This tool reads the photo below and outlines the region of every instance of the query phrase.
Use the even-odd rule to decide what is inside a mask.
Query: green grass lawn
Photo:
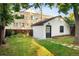
[[[77,56],[78,55],[79,57],[79,50],[75,50],[71,48],[70,48],[60,45],[61,43],[64,43],[69,44],[73,42],[74,40],[74,38],[72,37],[57,37],[53,39],[52,37],[52,39],[42,40],[35,40],[34,38],[25,36],[26,35],[20,34],[16,34],[18,35],[13,35],[9,37],[5,38],[8,39],[6,41],[8,42],[4,45],[0,46],[0,55],[7,56],[54,56],[52,55],[61,56],[71,56],[76,55]],[[56,42],[56,43],[51,42],[53,41]],[[60,43],[60,44],[56,44],[57,43],[59,43]]]
[[[49,55],[47,56],[54,55],[49,52],[51,51],[49,51],[45,48],[40,45],[36,42],[34,41],[32,37],[25,36],[24,34],[16,34],[18,35],[13,35],[7,38],[6,42],[7,41],[8,42],[4,45],[0,46],[0,55],[5,56],[41,56],[39,55],[44,56]]]
[[[5,45],[2,47],[0,47],[0,55],[7,55],[11,56],[9,55],[16,56],[26,56],[24,55],[30,56],[28,55],[32,56],[30,55],[36,55],[35,51],[37,51],[35,49],[37,48],[33,48],[35,47],[31,46],[32,42],[32,37],[26,37],[25,35],[19,34],[18,35],[14,35],[9,37],[8,39],[7,37],[7,41],[6,45]]]
[[[63,44],[72,44],[74,41],[75,40],[73,36],[64,36],[60,37],[54,37],[46,40],[51,41],[52,41],[56,43]]]
[[[79,50],[75,50],[71,48],[64,46],[60,45],[63,43],[69,44],[73,43],[74,39],[74,37],[67,36],[65,37],[55,37],[54,39],[52,38],[53,39],[41,40],[36,40],[37,42],[46,48],[51,52],[55,54],[57,56],[79,56]],[[55,43],[51,42],[53,41],[57,43]],[[58,43],[60,44],[55,44]],[[55,41],[55,39],[56,39],[56,40]]]

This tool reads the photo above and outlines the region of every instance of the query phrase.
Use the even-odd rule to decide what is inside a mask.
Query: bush
[[[9,29],[7,30],[6,31],[6,36],[5,34],[6,37],[9,36],[17,34],[16,32],[10,29]]]

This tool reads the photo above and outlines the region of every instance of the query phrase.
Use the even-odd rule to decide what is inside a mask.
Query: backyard
[[[74,40],[75,40],[74,36],[60,36],[58,37],[48,38],[47,41],[49,41],[61,44],[73,44]]]
[[[70,36],[64,36],[62,37],[56,37],[45,40],[36,40],[37,42],[46,48],[52,53],[54,53],[54,55],[59,56],[79,56],[79,48],[77,49],[72,49],[76,46],[74,45],[73,44],[71,48],[70,46],[73,42],[74,41],[74,37]],[[67,45],[67,46],[66,47],[66,45]],[[68,48],[68,46],[69,46],[69,47]]]
[[[26,35],[22,34],[16,34],[18,35],[13,35],[6,38],[7,40],[6,39],[7,43],[4,45],[0,46],[0,55],[7,56],[38,56],[36,55],[41,56],[39,55],[45,56],[43,55],[47,56],[46,55],[48,56],[53,55],[53,54],[43,47],[34,41],[35,40],[31,37],[29,36],[28,38]]]
[[[38,40],[32,37],[24,35],[25,34],[16,34],[18,35],[13,35],[6,38],[7,43],[6,44],[1,46],[0,49],[0,55],[4,55],[7,56],[5,55],[12,56],[74,56],[72,55],[77,56],[79,56],[79,50],[77,49],[73,49],[74,45],[72,48],[62,45],[63,44],[68,44],[69,45],[73,43],[74,39],[74,37],[70,36],[56,37],[44,40]]]

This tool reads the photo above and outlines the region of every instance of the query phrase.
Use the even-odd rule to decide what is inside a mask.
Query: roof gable
[[[62,18],[62,16],[56,16],[48,19],[46,19],[43,21],[38,22],[32,25],[33,26],[38,26],[42,25],[47,22],[51,20],[55,20],[54,19],[59,17]]]

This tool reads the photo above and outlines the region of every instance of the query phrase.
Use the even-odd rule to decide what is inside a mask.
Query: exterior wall
[[[46,22],[44,25],[40,26],[33,26],[33,37],[41,39],[46,39],[46,25],[51,25],[51,34],[52,38],[54,36],[67,35],[71,34],[70,33],[70,28],[68,24],[61,18],[54,18],[56,19]],[[60,31],[60,26],[64,26],[64,32],[62,34]]]
[[[41,39],[45,39],[44,31],[44,27],[42,26],[34,26],[33,29],[33,37],[36,38]]]
[[[46,26],[47,25],[51,25],[52,29],[51,27],[51,34],[52,38],[54,36],[66,35],[70,35],[70,28],[68,24],[61,18],[55,18],[55,19],[48,22],[44,24],[44,29]],[[60,26],[64,26],[64,32],[62,34],[60,31]],[[46,31],[45,30],[45,32],[46,32]]]
[[[33,12],[31,11],[33,10],[26,10],[26,12],[20,12],[14,13],[20,15],[24,15],[24,19],[14,19],[14,22],[10,24],[7,26],[6,25],[6,29],[28,29],[26,30],[31,29],[32,29],[31,25],[39,21],[43,21],[41,19],[41,14]],[[52,16],[42,15],[42,19],[50,18]],[[32,16],[38,17],[36,19],[32,19]],[[24,27],[23,25],[24,23]]]
[[[15,21],[7,26],[6,25],[6,29],[28,29],[26,30],[31,29],[30,25],[31,27],[30,23],[28,26],[27,20],[21,19],[17,20],[13,20]],[[29,22],[29,21],[28,20],[28,22]]]

